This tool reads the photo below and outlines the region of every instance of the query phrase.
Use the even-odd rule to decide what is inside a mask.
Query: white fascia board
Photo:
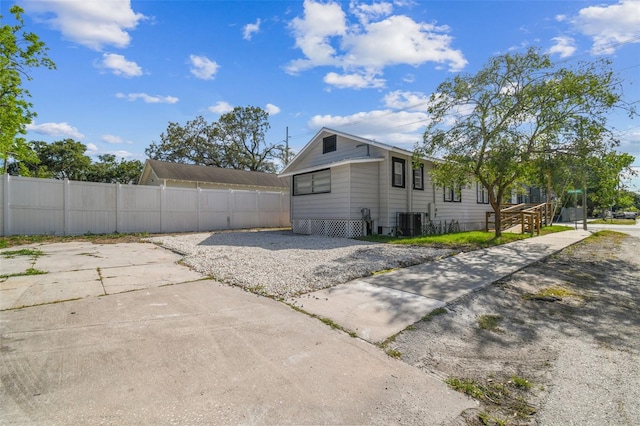
[[[383,158],[374,158],[366,157],[364,158],[354,158],[337,161],[337,162],[321,164],[303,169],[285,173],[278,174],[278,177],[288,177],[294,175],[306,173],[324,169],[336,167],[349,164],[365,163],[372,162],[381,162],[386,160]]]

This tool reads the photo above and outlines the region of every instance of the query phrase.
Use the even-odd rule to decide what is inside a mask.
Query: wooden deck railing
[[[501,210],[500,219],[502,231],[512,228],[516,226],[521,226],[521,232],[539,235],[541,227],[551,225],[553,217],[553,211],[550,203],[532,204],[521,203],[523,204],[505,204],[505,207]],[[486,225],[485,227],[487,232],[491,229],[490,224],[492,224],[495,231],[495,212],[486,212]]]

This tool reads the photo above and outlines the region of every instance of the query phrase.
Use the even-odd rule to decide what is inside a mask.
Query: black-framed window
[[[489,204],[489,195],[488,191],[480,182],[476,182],[477,202],[479,204]]]
[[[419,167],[413,169],[413,189],[420,190],[424,190],[424,165],[420,163]]]
[[[300,195],[323,193],[327,193],[331,192],[331,169],[323,169],[323,170],[306,173],[293,176],[293,196]]]
[[[461,202],[461,186],[459,185],[452,185],[454,186],[444,187],[444,202]]]
[[[404,188],[406,179],[405,174],[405,167],[406,161],[403,159],[392,157],[392,186],[397,187]]]
[[[337,147],[337,135],[333,135],[323,138],[323,154],[325,154],[331,152],[336,151]]]

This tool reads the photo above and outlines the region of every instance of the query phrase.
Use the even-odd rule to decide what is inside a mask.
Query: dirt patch
[[[396,337],[391,348],[401,354],[402,360],[446,381],[454,388],[479,400],[479,408],[465,412],[458,422],[467,425],[636,424],[640,421],[640,390],[636,384],[640,371],[640,240],[612,232],[602,232],[483,290],[465,297],[447,307],[447,312],[429,316]]]

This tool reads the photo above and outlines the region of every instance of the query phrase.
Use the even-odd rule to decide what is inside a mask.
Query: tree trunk
[[[501,220],[501,205],[500,203],[496,203],[494,207],[495,219],[495,237],[500,237],[502,234],[501,225],[502,227]]]
[[[586,179],[583,179],[582,201],[583,209],[583,229],[587,231],[587,188]]]

